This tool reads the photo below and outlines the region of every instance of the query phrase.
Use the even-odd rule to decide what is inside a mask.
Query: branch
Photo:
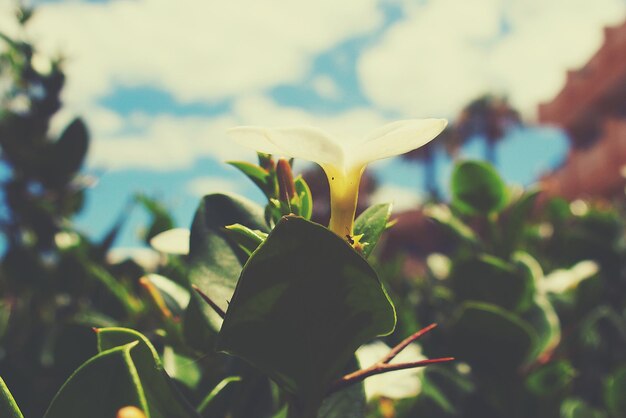
[[[191,284],[192,288],[196,291],[205,302],[210,305],[213,310],[223,319],[224,319],[226,314],[225,311],[220,308],[209,296],[204,293],[194,284]]]
[[[434,323],[416,332],[410,336],[405,339],[393,348],[379,363],[387,364],[392,360],[405,348],[412,342],[416,341],[418,339],[428,332],[438,326]]]
[[[393,359],[412,342],[416,340],[437,326],[437,324],[432,324],[427,327],[411,335],[397,345],[384,357],[372,366],[365,368],[343,376],[332,383],[327,393],[333,393],[343,388],[362,381],[368,377],[388,372],[413,368],[417,368],[439,363],[453,361],[454,357],[449,357],[429,359],[413,362],[389,364]]]

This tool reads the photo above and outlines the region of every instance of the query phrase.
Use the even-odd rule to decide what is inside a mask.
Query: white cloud
[[[139,113],[123,115],[100,108],[94,108],[86,113],[93,139],[88,162],[91,167],[108,169],[112,170],[130,168],[161,170],[165,171],[183,169],[192,165],[198,158],[211,157],[217,161],[236,160],[249,160],[254,157],[253,153],[231,141],[225,133],[227,129],[240,125],[284,126],[291,125],[309,125],[321,127],[331,133],[349,138],[360,137],[387,123],[388,119],[372,109],[359,108],[333,115],[315,115],[301,108],[280,106],[266,96],[251,96],[235,101],[232,112],[226,115],[212,117],[161,115],[156,116]],[[61,114],[56,125],[63,126],[72,118],[68,112]]]
[[[68,88],[65,95],[71,103],[89,102],[106,94],[119,85],[151,85],[167,90],[180,101],[211,100],[263,90],[279,83],[298,81],[306,74],[315,55],[345,39],[375,30],[383,21],[376,0],[358,0],[337,2],[333,0],[306,1],[254,0],[219,2],[191,0],[114,0],[105,3],[63,2],[46,4],[39,7],[31,25],[39,44],[48,52],[62,51],[67,57]]]
[[[122,125],[124,129],[107,133],[93,128],[95,135],[89,157],[90,166],[99,168],[112,169],[135,168],[161,170],[172,170],[188,168],[199,158],[209,156],[218,160],[239,159],[249,153],[231,144],[225,136],[225,131],[237,123],[232,117],[226,116],[212,119],[192,116],[185,117],[168,115],[150,116],[136,114],[123,117]]]
[[[392,203],[393,205],[392,209],[394,213],[397,213],[409,210],[414,210],[422,204],[423,200],[419,194],[414,190],[409,188],[387,184],[383,184],[376,189],[369,197],[369,203],[372,205],[382,203]]]
[[[583,64],[602,42],[602,26],[617,23],[624,19],[626,4],[620,0],[597,0],[591,4],[584,0],[557,0],[548,2],[537,0],[431,0],[423,4],[405,6],[406,18],[391,27],[380,40],[364,53],[357,66],[364,91],[377,105],[409,115],[426,116],[451,116],[475,96],[490,91],[508,93],[514,105],[531,114],[538,103],[553,96],[561,88],[567,68],[575,68]],[[508,31],[502,31],[503,21],[508,27]]]
[[[240,188],[240,182],[237,182],[219,177],[198,177],[187,183],[186,190],[193,195],[201,197],[211,193],[237,192]]]
[[[332,78],[326,75],[319,75],[312,81],[312,85],[317,94],[321,97],[328,99],[335,100],[339,98],[341,93],[339,88],[335,82]]]

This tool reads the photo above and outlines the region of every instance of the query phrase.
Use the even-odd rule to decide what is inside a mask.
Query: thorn
[[[196,291],[205,302],[210,305],[213,310],[223,319],[224,319],[226,314],[209,296],[204,293],[194,284],[191,284],[192,288]]]

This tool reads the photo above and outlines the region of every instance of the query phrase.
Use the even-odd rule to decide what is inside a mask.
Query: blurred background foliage
[[[411,236],[410,240],[436,243],[418,254],[394,242],[393,227],[386,245],[376,250],[377,268],[398,310],[398,331],[384,341],[391,346],[424,325],[437,322],[441,327],[422,343],[423,354],[435,357],[444,352],[459,359],[455,363],[425,369],[418,393],[403,399],[380,396],[369,400],[368,417],[622,417],[626,408],[626,211],[622,200],[570,201],[546,196],[539,190],[524,190],[506,185],[491,164],[467,161],[456,164],[450,183],[451,201],[442,203],[431,169],[425,180],[432,202],[421,211],[435,235]],[[97,179],[81,169],[89,147],[89,130],[79,118],[70,123],[57,135],[50,134],[50,120],[61,107],[60,94],[64,83],[63,58],[52,59],[45,66],[35,65],[36,48],[27,41],[0,35],[5,46],[0,57],[0,76],[3,81],[0,114],[0,163],[2,167],[2,208],[0,226],[7,246],[0,264],[0,372],[26,416],[42,416],[54,394],[77,367],[98,352],[93,327],[125,326],[142,331],[156,348],[179,393],[201,406],[201,416],[272,416],[278,403],[274,384],[241,361],[211,352],[215,336],[214,313],[191,294],[189,284],[202,282],[209,269],[231,267],[206,263],[206,236],[228,242],[218,227],[239,216],[248,216],[246,204],[236,200],[217,202],[206,197],[201,203],[192,227],[192,253],[188,255],[154,255],[150,264],[114,254],[115,239],[133,207],[141,207],[152,216],[143,233],[146,241],[175,225],[163,204],[143,194],[129,197],[129,203],[104,238],[98,241],[78,231],[73,223],[91,187],[97,187]],[[470,102],[440,140],[407,156],[432,166],[433,147],[443,147],[452,154],[467,139],[480,133],[488,144],[486,159],[495,162],[494,148],[506,130],[523,122],[504,97],[488,95]],[[319,182],[309,180],[315,199],[314,217],[323,222],[327,205]],[[375,178],[364,182],[363,195],[375,187]],[[23,9],[18,18],[26,26],[31,12]],[[241,252],[229,243],[229,256],[237,258]],[[250,216],[248,226],[264,223]],[[225,388],[218,398],[211,388]],[[232,376],[241,376],[242,382],[233,383]]]

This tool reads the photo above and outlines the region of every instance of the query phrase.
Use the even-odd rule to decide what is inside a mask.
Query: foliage
[[[445,345],[459,361],[444,372],[426,369],[422,392],[412,403],[405,416],[453,417],[562,417],[585,416],[620,417],[623,413],[623,368],[626,361],[626,296],[624,215],[619,209],[604,205],[594,206],[580,201],[570,204],[559,199],[544,199],[537,190],[521,190],[507,187],[494,169],[483,162],[462,161],[455,166],[451,180],[451,200],[449,204],[432,205],[424,210],[453,243],[445,253],[429,255],[427,276],[403,279],[387,277],[393,284],[390,291],[404,311],[399,311],[399,318],[423,324],[438,321],[442,330],[424,345],[425,353],[437,352]],[[402,297],[399,292],[413,296]]]
[[[139,288],[137,280],[145,271],[140,265],[125,258],[112,263],[107,257],[133,205],[143,204],[153,220],[149,235],[171,227],[171,220],[160,204],[147,196],[138,196],[120,213],[119,218],[101,240],[94,240],[77,229],[72,220],[82,209],[88,190],[97,180],[81,171],[89,147],[90,137],[85,123],[80,119],[73,120],[57,135],[50,134],[51,120],[61,108],[60,96],[64,82],[63,60],[43,57],[21,33],[14,38],[0,33],[0,78],[7,82],[6,87],[0,94],[0,165],[3,171],[0,225],[3,239],[3,254],[0,263],[0,343],[2,347],[0,358],[0,374],[11,383],[17,400],[29,400],[22,407],[26,416],[42,416],[50,400],[65,378],[78,366],[95,352],[94,337],[91,327],[118,324],[136,324],[145,321],[145,305],[138,293]],[[20,10],[21,24],[26,24],[32,11]]]
[[[144,237],[146,242],[175,225],[165,206],[143,194],[135,196],[103,239],[95,242],[72,225],[91,183],[81,169],[90,144],[87,126],[77,118],[57,136],[49,135],[50,120],[62,106],[59,97],[64,79],[61,59],[51,60],[47,69],[34,68],[35,48],[20,38],[2,37],[5,47],[0,55],[0,75],[13,81],[1,98],[0,132],[1,162],[8,174],[2,185],[6,216],[0,225],[6,239],[0,281],[0,415],[17,418],[25,416],[64,417],[110,417],[131,414],[138,417],[326,418],[399,417],[623,417],[626,381],[626,244],[623,213],[616,207],[544,198],[539,191],[508,188],[495,169],[484,162],[462,161],[455,166],[451,180],[451,202],[429,205],[423,211],[451,240],[444,253],[429,255],[424,276],[405,277],[391,260],[380,264],[374,249],[391,225],[391,205],[379,204],[366,209],[345,234],[312,222],[313,196],[304,179],[291,173],[292,162],[258,153],[258,163],[230,162],[263,191],[268,203],[264,207],[234,194],[214,194],[202,197],[191,225],[188,250],[162,256],[166,263],[152,272],[130,261],[112,262],[107,257],[131,207],[139,205],[152,215]],[[490,132],[493,144],[502,132],[499,120],[518,121],[505,104],[488,97],[469,106],[465,123]],[[365,393],[364,378],[404,369],[410,390],[384,390]],[[359,365],[359,354],[388,343],[394,348],[372,365]],[[417,372],[414,368],[451,361],[447,358],[426,359],[420,353],[438,357],[442,352],[458,361]],[[398,353],[419,353],[412,361],[399,361]],[[415,341],[434,328],[437,322],[441,326],[418,346]],[[31,12],[22,10],[20,21],[25,25]]]

